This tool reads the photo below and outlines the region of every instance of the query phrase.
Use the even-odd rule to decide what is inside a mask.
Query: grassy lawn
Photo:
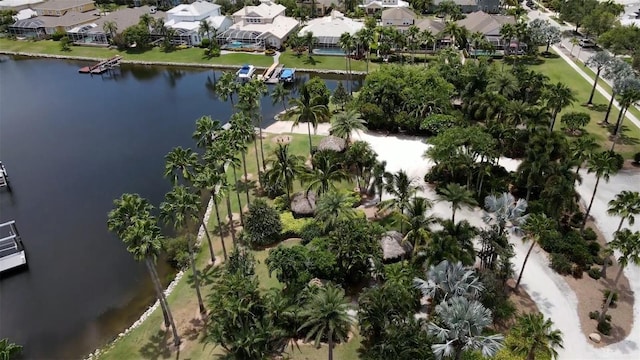
[[[588,100],[592,84],[577,74],[563,59],[559,58],[546,58],[541,64],[529,65],[530,68],[543,73],[548,76],[553,83],[558,82],[563,82],[574,91],[575,96],[577,100],[573,105],[565,109],[558,115],[557,128],[559,129],[561,125],[560,120],[562,114],[573,111],[578,111],[590,113],[591,121],[587,127],[586,130],[595,136],[603,148],[610,149],[611,143],[608,138],[608,131],[596,123],[603,121],[605,115],[608,102],[600,93],[596,92],[594,98],[594,106],[590,108],[583,105]],[[616,151],[620,152],[625,158],[632,158],[633,154],[640,151],[640,145],[636,144],[616,144]],[[640,139],[640,129],[636,127],[627,120],[624,124],[627,125],[628,130],[625,133],[626,137]],[[609,119],[609,123],[615,123],[619,111],[613,107]]]
[[[50,40],[36,41],[20,41],[4,39],[0,39],[0,49],[7,51],[35,53],[53,55],[104,58],[108,58],[116,55],[120,55],[126,60],[148,62],[181,63],[206,64],[229,65],[240,65],[246,63],[250,63],[256,66],[269,67],[273,62],[273,58],[260,53],[252,54],[238,53],[223,55],[219,57],[209,59],[203,56],[203,49],[197,48],[184,49],[166,53],[157,47],[144,52],[121,51],[114,49],[78,46],[73,46],[71,51],[62,51],[58,42]]]
[[[169,300],[172,311],[183,340],[179,355],[167,351],[169,338],[162,329],[162,315],[159,308],[140,326],[121,339],[110,349],[98,358],[102,360],[114,360],[135,358],[152,359],[203,359],[225,354],[222,349],[202,342],[202,333],[194,330],[197,325],[192,322],[197,313],[197,302],[191,274],[189,272],[179,281]],[[220,267],[208,267],[209,257],[206,241],[204,239],[197,259],[199,272],[201,276],[201,287],[203,298],[213,291],[211,283],[219,275]],[[262,289],[267,289],[272,287],[281,288],[282,286],[275,277],[269,277],[265,260],[268,255],[269,249],[253,252],[256,262],[256,272]],[[299,351],[296,347],[288,353],[291,359],[327,359],[327,346],[322,346],[318,349],[310,345],[302,344]],[[337,359],[357,359],[356,351],[360,344],[360,336],[356,333],[350,342],[336,346],[334,353]],[[290,149],[293,153],[308,157],[308,135],[291,134]],[[222,251],[215,213],[213,211],[208,225],[216,256],[222,259]],[[247,156],[247,169],[254,187],[250,193],[251,199],[255,197],[255,180],[257,176],[257,167],[253,146],[250,146]],[[278,146],[273,139],[279,135],[265,134],[264,145],[266,157]],[[233,212],[237,213],[240,208],[234,192],[231,198]],[[224,233],[228,252],[232,247],[232,241],[229,233]],[[228,214],[224,200],[220,207],[220,215],[224,218]],[[293,240],[284,243],[283,246],[293,246],[300,241]],[[313,136],[312,141],[316,146],[322,136]],[[230,168],[227,173],[228,179],[233,182],[233,172]],[[345,183],[340,188],[352,188],[353,184]],[[298,181],[295,186],[295,190],[301,190],[302,187]],[[242,206],[245,207],[246,198],[241,196]],[[242,169],[239,169],[238,176],[242,175]]]
[[[286,51],[281,54],[279,61],[282,64],[289,67],[304,69],[321,70],[328,69],[346,71],[346,62],[345,57],[341,56],[314,55],[310,57],[306,54],[298,55],[291,51]],[[353,71],[366,71],[366,62],[363,60],[351,60],[351,67]],[[370,61],[369,64],[369,72],[373,71],[380,66]]]

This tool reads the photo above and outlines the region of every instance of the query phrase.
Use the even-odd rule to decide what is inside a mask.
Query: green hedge
[[[301,218],[297,219],[293,217],[292,213],[289,211],[280,214],[280,218],[282,225],[281,235],[283,239],[291,238],[296,237],[301,237],[302,229],[308,224],[315,220],[312,218]]]

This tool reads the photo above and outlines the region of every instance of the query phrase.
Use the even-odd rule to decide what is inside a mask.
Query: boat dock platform
[[[5,223],[0,224],[0,273],[9,270],[23,266],[27,264],[26,254],[19,235],[14,221],[10,221]]]
[[[101,74],[108,70],[112,69],[114,67],[119,66],[122,59],[121,55],[117,55],[109,59],[104,60],[92,66],[83,67],[79,69],[79,73]]]
[[[279,81],[279,77],[281,72],[284,67],[284,65],[278,64],[273,64],[276,65],[275,69],[270,73],[268,78],[265,78],[265,83],[270,84],[277,84]]]
[[[11,189],[9,184],[8,175],[6,169],[1,161],[0,162],[0,188],[6,188],[10,191]]]

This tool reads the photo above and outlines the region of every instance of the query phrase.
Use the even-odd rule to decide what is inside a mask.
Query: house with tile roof
[[[453,0],[460,8],[462,13],[466,14],[478,11],[483,11],[487,13],[496,14],[500,12],[500,0]],[[433,0],[431,11],[433,12],[437,11],[437,9],[441,2],[442,2],[447,0]]]
[[[166,16],[165,26],[175,30],[179,39],[187,45],[192,46],[199,45],[207,35],[203,34],[201,35],[199,31],[201,21],[205,20],[219,33],[227,30],[232,24],[231,18],[221,15],[221,9],[220,5],[205,1],[197,1],[190,4],[181,4],[167,11]]]
[[[358,6],[365,10],[368,14],[372,14],[384,9],[391,8],[405,7],[406,8],[411,5],[406,1],[400,0],[364,0],[362,4]]]
[[[317,48],[313,51],[319,54],[328,53],[326,49],[334,49],[337,51],[332,54],[340,54],[341,50],[338,45],[339,39],[343,33],[349,33],[351,36],[364,27],[364,23],[354,20],[335,10],[329,15],[321,18],[312,19],[299,31],[298,35],[303,37],[310,31],[317,40]]]
[[[471,33],[479,32],[483,34],[488,42],[491,43],[496,51],[502,51],[508,45],[499,33],[504,24],[515,24],[515,19],[511,16],[489,14],[482,11],[477,11],[466,15],[468,16],[464,19],[457,21],[457,24],[467,29]]]
[[[38,16],[25,19],[19,20],[9,27],[9,33],[19,37],[44,38],[58,32],[65,32],[73,28],[81,25],[88,24],[98,19],[99,15],[96,10],[95,3],[93,0],[52,0],[32,6],[34,10]]]
[[[414,25],[417,18],[417,16],[414,11],[410,8],[404,7],[396,7],[394,8],[389,8],[382,11],[381,18],[381,22],[382,26],[388,26],[395,27],[402,31],[406,31],[409,26]]]

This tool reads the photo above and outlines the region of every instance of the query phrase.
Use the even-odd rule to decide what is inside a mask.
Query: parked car
[[[584,38],[579,40],[579,46],[583,48],[591,48],[595,47],[596,44],[592,40]]]

